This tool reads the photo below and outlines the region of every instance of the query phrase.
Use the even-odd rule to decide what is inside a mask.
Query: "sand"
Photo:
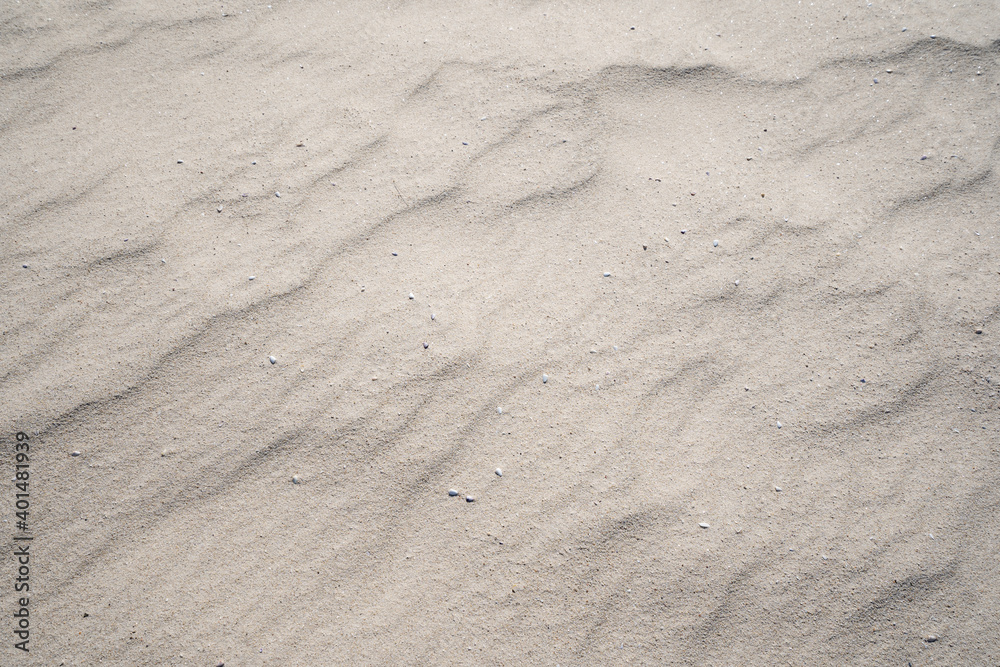
[[[1000,370],[1000,189],[1000,10],[994,2],[809,3],[375,2],[168,3],[136,2],[5,2],[0,9],[0,329],[0,454],[3,466],[0,661],[5,665],[643,664],[648,665],[1000,665]],[[30,653],[15,648],[17,562],[18,535],[30,541]],[[23,531],[15,523],[15,433],[30,437],[30,517]]]

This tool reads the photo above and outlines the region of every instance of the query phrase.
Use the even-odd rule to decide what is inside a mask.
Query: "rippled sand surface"
[[[13,649],[14,560],[0,572],[3,665],[637,664],[770,665],[1000,665],[1000,346],[1000,11],[994,3],[588,2],[382,2],[160,3],[138,2],[6,2],[0,9],[0,368],[3,541],[14,545],[14,433],[31,438],[31,654]]]

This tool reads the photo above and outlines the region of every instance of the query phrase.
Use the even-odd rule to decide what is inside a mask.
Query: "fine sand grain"
[[[0,5],[0,413],[1,665],[643,664],[648,665],[1000,665],[1000,8],[993,2],[431,2],[252,1],[244,4],[8,0]],[[17,565],[10,553],[30,534],[30,654],[14,649]],[[25,531],[15,525],[15,433],[30,437],[30,516]]]

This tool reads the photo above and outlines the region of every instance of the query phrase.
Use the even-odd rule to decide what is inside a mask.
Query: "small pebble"
[[[606,277],[610,277],[611,275],[611,273],[609,272],[604,272],[603,276]]]
[[[497,407],[497,413],[502,415],[503,411],[502,407]]]
[[[740,282],[741,281],[737,279],[734,283],[735,286],[739,286]]]
[[[415,297],[413,293],[409,293],[408,298],[411,300],[415,299]]]
[[[932,634],[925,637],[924,641],[928,643],[932,643],[938,641],[938,636]]]
[[[436,315],[432,313],[431,316],[431,321],[436,320]]]
[[[704,529],[707,529],[711,526],[707,523],[699,523],[699,526]]]
[[[255,165],[258,163],[256,161],[251,161],[253,162],[250,164]]]
[[[425,342],[422,344],[424,349],[428,349],[429,345],[429,343]]]
[[[76,457],[80,456],[80,451],[73,451],[71,454],[71,456]]]
[[[781,429],[782,427],[782,425],[780,421],[778,421],[776,425],[777,425],[777,428]]]
[[[398,253],[396,252],[391,252],[392,256],[398,256]]]
[[[548,378],[547,374],[543,374],[542,378],[542,382],[545,383],[547,383],[549,378]]]
[[[879,82],[878,78],[874,78],[873,81],[876,84],[880,83]]]
[[[276,197],[280,198],[281,196],[280,192],[275,192],[275,197]]]
[[[277,360],[276,357],[272,356],[269,356],[269,360],[272,365],[275,364],[276,364]]]
[[[495,473],[498,477],[502,477],[502,473],[503,475],[501,468],[497,468],[495,471]]]
[[[255,280],[256,276],[250,276],[249,275],[248,280],[252,281]]]
[[[26,269],[30,267],[29,266],[28,264],[24,264],[23,263],[22,268]]]
[[[975,334],[980,335],[984,332],[983,331],[982,329],[976,329],[975,332]]]
[[[177,164],[183,164],[183,160],[177,160]]]
[[[775,486],[774,488],[776,492],[782,492],[782,488],[778,486]]]
[[[217,207],[217,212],[221,213],[223,211],[223,207],[221,205]]]
[[[454,497],[458,495],[458,491],[454,489],[450,489],[448,492],[448,494],[450,497]]]
[[[293,484],[300,484],[301,482],[301,478],[299,478],[296,474],[294,477],[293,475],[292,480],[291,480]]]
[[[686,229],[682,229],[681,232],[681,234],[686,234],[688,230]]]
[[[719,241],[718,240],[714,240],[713,243],[713,247],[718,247],[719,243]]]
[[[471,503],[475,502],[475,497],[470,495],[467,495],[466,497],[466,501],[467,503]]]

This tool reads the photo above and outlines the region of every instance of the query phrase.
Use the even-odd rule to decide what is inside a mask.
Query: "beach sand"
[[[0,444],[4,557],[0,578],[2,665],[642,664],[647,665],[1000,665],[1000,260],[1000,8],[993,2],[822,3],[762,2],[381,2],[161,3],[7,2],[0,9],[0,329]],[[30,536],[30,654],[13,647],[21,593],[15,593],[17,537]],[[20,528],[15,517],[17,432],[30,438],[30,517]]]

